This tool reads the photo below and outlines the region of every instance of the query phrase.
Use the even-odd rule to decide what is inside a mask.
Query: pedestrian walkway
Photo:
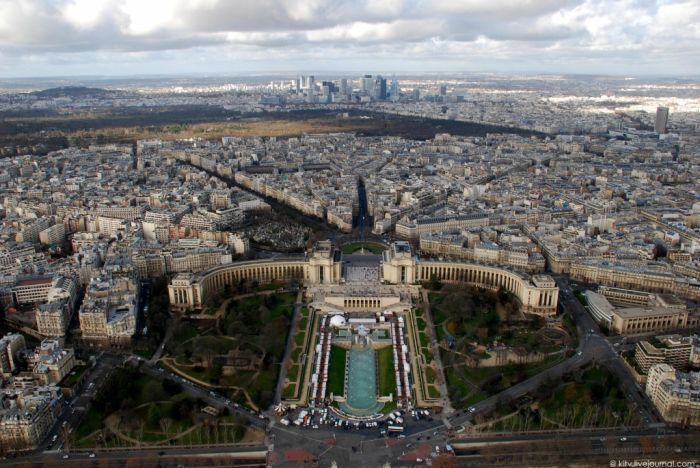
[[[379,268],[376,266],[348,266],[346,270],[346,281],[349,283],[355,283],[360,282],[364,283],[371,282],[375,283],[379,281]]]

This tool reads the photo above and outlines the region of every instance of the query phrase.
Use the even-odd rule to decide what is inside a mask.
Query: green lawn
[[[434,386],[428,386],[428,394],[430,398],[435,398],[433,399],[440,398],[440,393],[438,389]]]
[[[287,378],[291,381],[293,382],[297,380],[299,374],[300,366],[296,364],[292,364],[294,365],[291,365],[287,373]]]
[[[429,348],[421,348],[421,351],[425,359],[425,363],[427,364],[431,364],[433,360],[433,355]]]
[[[154,378],[140,373],[135,366],[117,367],[92,402],[92,406],[81,421],[73,435],[73,440],[78,446],[91,447],[97,443],[89,435],[102,428],[104,420],[112,414],[118,414],[127,424],[125,431],[129,432],[128,425],[137,422],[141,423],[144,430],[140,440],[150,442],[163,440],[166,436],[160,424],[164,418],[170,421],[169,433],[174,434],[185,430],[194,424],[194,418],[199,416],[203,404],[182,392],[179,384]],[[115,444],[128,445],[127,441],[114,439]],[[130,436],[136,438],[138,434],[131,432]]]
[[[327,390],[327,394],[344,395],[344,384],[347,350],[338,346],[332,346],[329,359]]]
[[[390,346],[377,350],[378,378],[379,376],[378,388],[380,396],[387,396],[390,394],[396,395],[397,390],[396,386],[395,371],[392,348]]]
[[[476,402],[486,398],[522,381],[550,367],[563,359],[563,355],[549,356],[541,363],[522,365],[511,364],[503,366],[493,367],[472,368],[464,366],[459,366],[459,372],[453,368],[445,368],[445,377],[451,402],[455,408],[465,408]],[[476,393],[466,398],[473,389],[467,381],[472,383],[477,386]],[[443,355],[444,362],[448,362],[446,351]],[[463,380],[462,375],[468,381]]]
[[[87,369],[87,366],[75,366],[71,372],[65,377],[61,383],[62,386],[70,387],[74,385],[82,376]]]
[[[385,402],[384,405],[380,411],[381,414],[386,415],[394,411],[397,407],[397,405],[395,401],[388,401],[390,402]]]
[[[102,424],[104,416],[102,412],[98,411],[94,408],[90,408],[86,414],[85,414],[76,430],[74,435],[76,440],[81,439],[102,428]]]
[[[134,354],[141,357],[145,359],[150,359],[153,354],[154,353],[150,350],[146,349],[133,349],[133,354]]]
[[[238,340],[226,337],[212,336],[198,336],[192,340],[192,348],[195,350],[210,350],[218,354],[226,354],[231,350],[237,348],[239,344]]]
[[[429,385],[430,384],[436,383],[437,376],[435,370],[431,367],[426,367],[425,370],[426,381]]]
[[[382,244],[365,242],[366,243],[358,242],[352,242],[341,246],[341,251],[345,254],[350,254],[359,250],[364,247],[366,251],[367,250],[374,254],[379,254],[388,248]]]
[[[216,386],[232,386],[245,388],[253,402],[261,408],[266,408],[272,401],[276,378],[280,369],[297,294],[284,292],[251,296],[229,301],[223,319],[214,324],[201,325],[183,320],[168,345],[169,353],[183,364],[196,364],[196,367],[182,366],[177,368],[182,372]],[[257,376],[254,378],[246,372],[239,371],[229,376],[222,376],[220,364],[228,353],[237,348],[250,351],[257,357],[265,359],[261,369],[256,370]],[[302,310],[301,324],[304,329],[308,323],[310,314],[308,310]],[[306,333],[300,332],[293,338],[302,347]],[[304,350],[300,349],[294,351],[295,362]]]
[[[494,426],[491,430],[540,430],[554,428],[608,427],[617,426],[635,426],[641,422],[633,406],[625,397],[619,387],[617,378],[603,367],[590,367],[581,373],[573,380],[549,387],[538,389],[538,404],[536,408],[523,407],[517,415]]]
[[[429,342],[427,337],[425,333],[423,332],[419,332],[418,337],[419,335],[420,346],[426,348],[424,347],[428,347]]]
[[[306,330],[306,329],[308,325],[308,318],[304,317],[299,320],[299,330]]]
[[[292,383],[285,388],[284,393],[284,397],[287,398],[295,398],[296,396],[296,385]]]

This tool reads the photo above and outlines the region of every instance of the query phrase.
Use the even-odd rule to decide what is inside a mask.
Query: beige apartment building
[[[0,391],[0,447],[5,450],[27,450],[36,448],[40,442],[44,439],[56,420],[56,415],[60,407],[61,397],[59,388],[51,386],[25,390],[21,389],[13,389]]]
[[[694,336],[683,337],[679,335],[666,335],[656,337],[657,345],[645,340],[641,341],[636,344],[635,355],[635,360],[642,372],[647,373],[651,367],[657,364],[666,363],[676,368],[680,368],[687,365],[690,361],[691,355],[693,351]]]
[[[82,339],[95,344],[113,344],[117,345],[129,342],[135,331],[136,325],[136,311],[138,299],[136,282],[131,278],[124,276],[103,276],[92,280],[89,286],[79,314]]]
[[[44,339],[36,349],[34,353],[28,357],[28,362],[32,369],[32,376],[44,385],[53,384],[57,384],[63,380],[70,372],[76,364],[74,352],[72,348],[63,348],[58,339]]]
[[[500,247],[494,244],[479,243],[473,247],[463,247],[462,236],[439,236],[428,234],[424,234],[420,236],[419,246],[422,253],[444,256],[457,259],[501,265],[532,273],[545,271],[545,259],[540,253],[530,254],[526,249],[518,250]]]
[[[4,376],[8,376],[18,368],[17,355],[19,351],[26,347],[24,336],[18,333],[9,333],[0,339],[0,373]]]
[[[686,425],[696,426],[700,425],[700,372],[683,373],[677,371],[668,364],[663,363],[652,366],[649,371],[646,386],[646,392],[664,419],[668,422]]]
[[[63,302],[53,302],[40,305],[35,314],[38,332],[44,336],[55,336],[57,337],[64,336],[68,323],[69,316],[67,304]]]
[[[670,270],[666,270],[664,265],[649,263],[645,265],[632,266],[610,262],[593,260],[580,260],[571,263],[569,274],[573,280],[626,289],[640,290],[657,293],[668,293],[696,299],[700,299],[700,283],[694,280],[690,281],[684,278],[676,277]]]
[[[420,219],[413,221],[407,218],[403,218],[397,222],[395,228],[396,236],[403,239],[417,239],[423,234],[475,227],[487,226],[491,223],[488,214],[479,212],[447,217],[439,217]]]

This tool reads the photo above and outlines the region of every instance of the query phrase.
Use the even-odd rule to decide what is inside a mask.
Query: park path
[[[289,328],[287,340],[284,355],[280,365],[280,369],[279,373],[273,401],[277,405],[281,400],[287,372],[287,364],[291,356],[292,351],[295,345],[294,340],[294,336],[296,332],[300,311],[303,305],[303,290],[300,288],[294,305],[293,314]],[[303,379],[305,377],[302,376],[299,378]]]
[[[244,395],[249,406],[256,411],[260,410],[256,404],[252,400],[247,392],[244,388],[236,386],[215,386],[196,378],[181,371],[171,364],[172,359],[164,358],[160,360],[173,372],[190,381],[196,383],[204,388],[227,389],[233,389],[239,391]]]
[[[421,292],[423,300],[424,315],[426,322],[426,331],[428,331],[430,335],[431,349],[433,354],[433,358],[439,372],[437,371],[440,390],[442,396],[443,408],[443,419],[452,414],[454,410],[450,403],[449,396],[445,379],[444,372],[442,373],[443,365],[440,353],[439,345],[436,338],[435,326],[433,320],[428,291],[421,287]]]
[[[223,318],[227,309],[229,303],[233,300],[238,300],[256,296],[269,295],[288,292],[294,292],[294,289],[282,288],[277,289],[273,289],[261,291],[242,294],[228,298],[223,302],[212,316],[205,316],[208,318],[217,318],[215,319]]]

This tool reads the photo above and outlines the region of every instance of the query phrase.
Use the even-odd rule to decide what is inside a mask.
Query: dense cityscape
[[[696,466],[700,461],[700,93],[695,47],[700,8],[692,2],[627,3],[581,0],[566,5],[508,2],[388,2],[384,5],[266,3],[234,6],[217,1],[135,5],[125,2],[0,2],[0,96],[0,457],[2,466],[291,466],[351,467],[428,466]]]
[[[236,136],[184,138],[162,131],[159,138],[108,142],[87,134],[86,143],[50,151],[6,145],[0,171],[3,192],[2,263],[4,402],[0,434],[4,453],[65,458],[144,454],[175,446],[184,451],[213,446],[242,463],[343,459],[362,455],[359,445],[399,441],[372,456],[401,464],[489,456],[489,437],[560,429],[572,434],[599,434],[587,450],[604,456],[649,443],[662,455],[694,449],[682,439],[700,424],[698,389],[700,358],[700,212],[695,161],[699,150],[696,84],[673,84],[682,98],[659,97],[655,87],[642,87],[618,101],[609,97],[605,112],[560,102],[597,102],[600,82],[564,77],[571,89],[534,76],[510,94],[516,79],[499,78],[500,93],[478,93],[495,85],[491,78],[476,79],[470,91],[457,80],[411,80],[410,89],[379,76],[317,81],[311,75],[263,85],[237,83],[225,91],[208,87],[177,92],[79,87],[60,87],[42,93],[7,90],[0,98],[4,111],[46,111],[69,115],[84,108],[163,106],[221,106],[211,95],[225,95],[226,108],[247,117],[315,112],[332,122],[434,121],[431,139],[353,131],[307,132],[292,136]],[[337,439],[320,454],[306,448],[318,430]],[[126,377],[136,397],[119,400]],[[353,448],[349,455],[336,454],[346,438]],[[504,459],[528,462],[528,454],[506,454]],[[442,132],[439,121],[452,122],[453,133]],[[620,95],[635,87],[620,80]],[[364,365],[376,369],[365,383]],[[596,404],[597,418],[583,417]]]

